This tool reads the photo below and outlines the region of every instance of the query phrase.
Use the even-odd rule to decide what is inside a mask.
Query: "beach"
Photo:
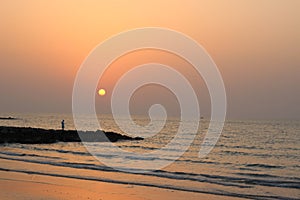
[[[28,1],[0,1],[0,72],[0,200],[193,200],[236,200],[240,199],[263,200],[300,200],[300,55],[300,0],[230,1],[175,1],[171,0],[131,1],[49,1],[32,0]]]
[[[37,199],[66,200],[80,199],[85,200],[117,200],[121,199],[126,200],[150,200],[158,199],[173,200],[188,199],[193,200],[206,199],[215,200],[213,199],[232,200],[237,200],[243,198],[231,197],[200,193],[196,193],[177,191],[166,189],[154,188],[142,186],[137,186],[122,184],[117,184],[95,181],[82,180],[66,178],[46,176],[12,172],[6,172],[0,171],[0,186],[1,190],[0,195],[0,199],[5,200],[33,200]]]
[[[170,189],[159,187],[155,185],[139,184],[123,181],[125,178],[120,179],[120,174],[116,172],[109,173],[109,176],[104,172],[96,172],[103,178],[97,179],[92,178],[93,172],[88,172],[81,169],[66,169],[63,167],[43,166],[44,170],[40,169],[40,164],[26,163],[4,159],[0,159],[1,164],[0,173],[0,189],[1,187],[0,199],[4,200],[43,199],[49,199],[56,200],[63,199],[67,200],[76,199],[110,199],[114,200],[121,199],[136,200],[149,199],[147,200],[156,199],[179,199],[183,199],[187,198],[192,199],[222,199],[226,200],[243,199],[245,198],[232,197],[221,195],[216,195],[206,192],[181,191],[175,188],[174,189]],[[76,175],[83,173],[88,176],[84,178]],[[203,187],[207,187],[205,183]]]
[[[200,128],[196,137],[188,150],[182,156],[163,168],[146,172],[127,167],[120,171],[105,162],[120,166],[127,162],[132,162],[136,166],[145,166],[150,163],[169,161],[167,155],[159,157],[142,157],[133,155],[124,157],[112,147],[110,142],[89,142],[85,144],[75,141],[58,140],[50,143],[0,143],[0,199],[113,199],[251,199],[271,200],[286,199],[300,199],[299,154],[299,121],[263,121],[237,120],[227,121],[222,134],[214,148],[206,158],[199,158],[198,153],[203,141],[203,137],[208,125],[208,121],[202,119]],[[112,143],[118,147],[129,152],[151,152],[159,149],[166,144],[176,131],[177,119],[171,119],[166,122],[166,128],[157,136],[140,140],[120,140]],[[58,124],[53,120],[53,115],[20,115],[16,117],[21,120],[0,121],[0,126],[21,127],[33,127],[45,130],[52,130]],[[110,132],[121,133],[108,116],[98,116],[104,123],[103,130]],[[64,118],[68,125],[68,129],[75,130],[71,123],[73,117],[64,115],[57,118]],[[178,140],[183,143],[188,140],[184,135]],[[143,118],[135,118],[141,124],[147,121]],[[18,128],[9,129],[5,130],[18,130]],[[27,128],[27,131],[36,130]],[[171,149],[169,153],[175,152]]]

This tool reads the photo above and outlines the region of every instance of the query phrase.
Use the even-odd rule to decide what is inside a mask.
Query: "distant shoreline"
[[[35,144],[46,144],[60,142],[108,142],[108,141],[112,142],[116,142],[120,140],[144,140],[140,137],[131,137],[117,133],[113,132],[106,132],[98,130],[99,131],[86,131],[66,130],[60,130],[35,128],[27,127],[16,127],[0,126],[0,143],[12,143]]]

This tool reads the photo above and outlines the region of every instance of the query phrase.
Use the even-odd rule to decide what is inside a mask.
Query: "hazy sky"
[[[3,0],[0,3],[0,67],[1,71],[0,80],[0,113],[7,112],[71,112],[72,93],[73,83],[77,72],[82,62],[91,50],[102,41],[115,34],[129,29],[152,26],[170,28],[183,33],[193,38],[207,50],[219,68],[224,80],[228,101],[228,118],[277,118],[300,119],[300,113],[300,4],[300,0],[272,0],[184,1],[162,0],[140,1],[75,1]],[[185,71],[185,64],[175,58],[168,59],[161,56],[173,57],[164,53],[146,52],[136,53],[137,58],[133,54],[116,61],[112,80],[117,80],[118,66],[128,66],[153,59],[176,65],[179,70]],[[174,100],[169,100],[172,96],[168,91],[154,86],[136,93],[136,112],[141,111],[146,105],[156,101],[155,94],[159,93],[163,103],[169,102],[171,113],[178,106]],[[199,95],[204,105],[200,105],[205,116],[209,113],[209,96],[203,92],[203,96]],[[105,87],[109,89],[106,97],[95,99],[99,104],[106,105],[114,81],[110,81]],[[206,91],[203,83],[191,80],[200,91]]]

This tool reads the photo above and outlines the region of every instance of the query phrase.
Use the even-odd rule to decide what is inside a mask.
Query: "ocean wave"
[[[240,188],[250,188],[255,185],[275,187],[286,188],[293,188],[300,189],[300,182],[295,179],[290,179],[286,177],[273,177],[278,179],[275,179],[270,180],[266,179],[257,178],[250,175],[247,177],[221,176],[223,175],[198,174],[183,172],[172,172],[161,170],[153,171],[155,172],[142,173],[137,170],[131,169],[126,169],[130,171],[130,172],[123,172],[121,173],[140,174],[147,176],[154,176],[162,178],[166,178],[180,180],[186,180],[200,182],[205,182],[225,186],[232,186]],[[109,171],[118,172],[118,171],[112,168],[102,165],[88,164],[84,163],[64,162],[42,161],[26,159],[6,157],[0,156],[1,159],[20,161],[32,163],[45,164],[56,166],[61,166],[65,167],[82,169],[95,170]],[[136,171],[134,173],[131,171]],[[241,175],[240,173],[236,175]]]
[[[44,156],[43,154],[43,156],[35,154],[18,153],[6,152],[1,152],[0,154],[2,154],[12,156],[24,156],[35,157],[53,159],[62,159],[62,158],[54,156]]]
[[[263,164],[257,163],[253,163],[255,164],[246,164],[246,167],[254,167],[263,168],[272,169],[270,168],[277,169],[284,169],[285,167],[286,166],[275,165]]]

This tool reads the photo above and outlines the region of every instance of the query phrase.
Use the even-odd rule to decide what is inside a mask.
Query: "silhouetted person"
[[[64,130],[65,127],[64,120],[62,120],[61,123],[62,130]]]

